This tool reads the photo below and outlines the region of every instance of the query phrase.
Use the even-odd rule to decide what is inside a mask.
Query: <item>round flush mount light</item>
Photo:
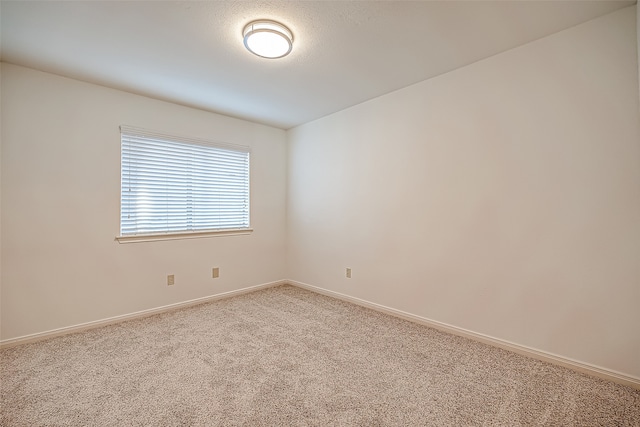
[[[290,53],[292,49],[293,36],[290,30],[283,25],[277,22],[268,20],[258,20],[250,23],[243,29],[244,44],[247,49],[254,54],[261,57],[272,59],[284,57]]]

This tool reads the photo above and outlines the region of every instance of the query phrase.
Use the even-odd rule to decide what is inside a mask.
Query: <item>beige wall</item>
[[[634,6],[537,41],[293,129],[289,131],[288,226],[288,272],[291,279],[490,336],[640,378],[640,124],[638,120],[638,87]],[[353,268],[353,279],[345,279],[345,267]]]
[[[7,64],[2,64],[2,306],[2,340],[107,318],[278,280],[284,277],[286,146],[285,131],[184,107]],[[120,244],[113,240],[119,231],[120,155],[119,127],[122,123],[172,134],[252,146],[252,235],[186,240]],[[175,274],[176,285],[167,287],[166,274]],[[213,266],[220,267],[220,279],[210,279]]]
[[[2,143],[2,133],[3,135],[2,126],[2,85],[0,84],[0,332],[2,329],[2,317],[1,313],[2,301],[2,264],[1,260],[2,246],[2,149],[1,151]],[[0,82],[2,81],[2,67],[0,62]],[[1,47],[1,40],[0,45]],[[0,337],[1,340],[1,334]]]

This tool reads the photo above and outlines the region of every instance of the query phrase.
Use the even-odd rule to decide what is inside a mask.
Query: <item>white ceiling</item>
[[[287,129],[417,82],[430,78],[635,3],[631,1],[282,1],[131,1],[37,2],[4,0],[0,3],[1,31],[1,57],[4,61],[181,104]],[[263,59],[252,55],[243,46],[241,31],[248,22],[262,18],[279,20],[294,32],[294,50],[289,56],[278,60]]]

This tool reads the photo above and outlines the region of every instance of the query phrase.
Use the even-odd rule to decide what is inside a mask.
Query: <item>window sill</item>
[[[118,236],[114,239],[121,243],[135,243],[153,241],[178,240],[203,238],[239,235],[247,235],[252,233],[254,229],[248,228],[244,228],[242,229],[236,229],[216,230],[189,232],[154,234],[144,234],[136,235]]]

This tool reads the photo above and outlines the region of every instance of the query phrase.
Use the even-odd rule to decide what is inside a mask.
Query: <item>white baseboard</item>
[[[240,295],[271,287],[288,284],[365,307],[442,331],[467,338],[546,362],[566,367],[573,370],[635,388],[640,390],[640,378],[628,375],[623,373],[518,344],[419,316],[358,298],[293,280],[280,280],[267,283],[177,303],[132,313],[28,335],[0,341],[0,348],[6,348],[39,341],[134,319],[142,318],[165,312]]]
[[[129,320],[142,318],[161,313],[214,301],[244,294],[288,283],[285,279],[267,283],[213,295],[145,310],[132,313],[89,322],[71,326],[23,336],[0,341],[0,348],[6,348],[24,344],[31,343],[60,336],[83,331]]]
[[[551,353],[468,330],[385,306],[354,297],[293,280],[286,280],[288,284],[365,307],[400,318],[427,326],[445,332],[464,337],[539,360],[568,368],[583,373],[611,381],[640,390],[640,378],[632,376],[619,372],[561,356]]]

